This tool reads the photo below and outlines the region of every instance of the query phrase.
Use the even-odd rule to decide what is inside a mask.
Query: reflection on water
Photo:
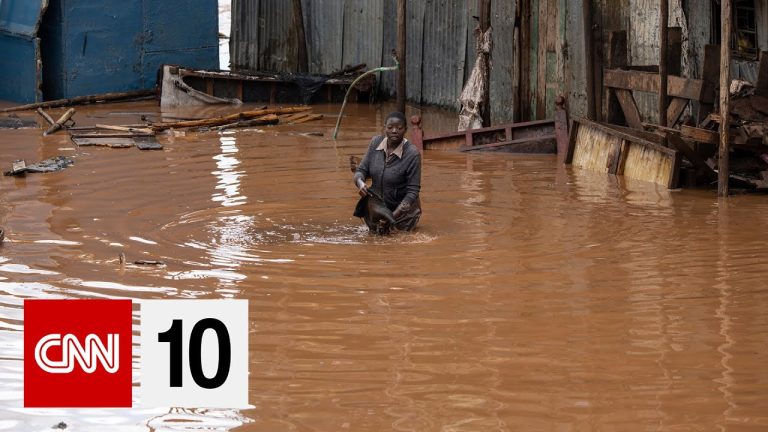
[[[262,132],[192,133],[163,137],[164,152],[77,148],[78,165],[59,173],[2,179],[0,221],[9,238],[0,251],[0,430],[46,430],[63,420],[74,430],[202,431],[363,430],[705,430],[766,429],[768,306],[765,251],[767,203],[762,197],[736,197],[721,203],[708,191],[669,191],[655,185],[558,167],[553,157],[425,153],[423,176],[424,217],[418,231],[383,238],[369,235],[362,222],[351,216],[356,197],[348,167],[348,155],[361,155],[388,110],[361,104],[350,108],[339,141],[328,140],[336,118],[301,125],[265,127]],[[29,410],[21,408],[23,300],[27,298],[246,298],[250,305],[250,402],[254,408],[242,411],[168,408],[149,410]],[[12,131],[0,138],[0,160],[46,158],[69,146],[65,136],[40,137],[38,131]],[[79,109],[82,123],[103,122],[109,106]],[[156,112],[150,103],[124,105],[126,110]],[[164,261],[164,266],[134,266],[138,259]],[[314,111],[333,113],[338,107],[318,106]]]

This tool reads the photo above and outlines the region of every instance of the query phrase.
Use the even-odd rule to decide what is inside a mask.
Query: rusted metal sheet
[[[462,151],[479,150],[487,150],[532,153],[556,153],[555,134],[555,124],[553,120],[541,120],[531,122],[507,124],[486,128],[468,130],[460,132],[426,137],[423,140],[425,150],[458,150]]]
[[[454,109],[458,107],[457,100],[464,82],[466,50],[467,17],[463,9],[465,2],[458,0],[426,0],[426,9],[424,29],[423,56],[424,72],[422,94],[422,102],[433,104]]]
[[[341,70],[343,66],[342,58],[343,42],[344,2],[337,0],[303,0],[302,5],[304,9],[305,30],[308,48],[309,68],[311,73],[328,74]]]
[[[314,93],[304,93],[295,76],[282,76],[277,74],[257,73],[250,74],[213,70],[193,70],[166,65],[164,71],[162,105],[173,106],[173,100],[177,99],[173,92],[199,92],[203,103],[267,102],[271,104],[296,103],[315,103],[342,102],[347,90],[357,76],[328,77]],[[350,101],[356,101],[362,94],[368,99],[376,80],[372,77],[359,82],[350,94]],[[205,95],[212,96],[219,100],[206,100]],[[174,80],[169,79],[181,80],[181,84],[174,84]],[[166,104],[166,97],[172,100]]]

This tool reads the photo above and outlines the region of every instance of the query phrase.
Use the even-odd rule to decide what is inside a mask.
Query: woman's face
[[[401,120],[394,118],[390,118],[386,120],[385,129],[385,134],[389,141],[389,143],[399,145],[403,140],[404,135],[407,129]]]

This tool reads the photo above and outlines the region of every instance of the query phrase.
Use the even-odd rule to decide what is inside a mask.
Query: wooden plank
[[[713,144],[719,144],[719,133],[705,129],[697,128],[684,125],[681,125],[681,133],[684,137],[692,139],[698,142]]]
[[[607,69],[623,69],[627,67],[628,61],[627,38],[627,32],[623,30],[618,31],[613,31],[609,33],[608,41],[609,45],[607,61]],[[606,122],[616,124],[623,124],[626,120],[624,116],[618,99],[615,90],[606,87]]]
[[[578,136],[579,129],[582,122],[574,120],[571,125],[569,135],[569,142],[567,151],[564,160],[564,164],[572,164],[576,143]]]
[[[547,20],[548,22],[547,5],[549,0],[538,0],[538,25],[537,32],[532,34],[538,39],[537,46],[537,77],[536,100],[536,119],[543,119],[546,114],[546,87],[547,55],[546,42]]]
[[[548,141],[552,141],[556,139],[556,135],[552,134],[550,135],[546,135],[530,138],[525,138],[521,139],[474,146],[465,146],[459,147],[458,151],[465,152],[483,150],[496,149],[504,147],[514,147],[520,145],[543,142]],[[549,149],[546,153],[553,153]]]
[[[629,126],[636,129],[642,129],[642,120],[632,93],[628,90],[624,89],[616,89],[615,92],[625,118]]]
[[[762,51],[760,54],[760,58],[758,72],[758,76],[756,84],[756,88],[760,90],[768,90],[768,51]]]
[[[713,181],[717,180],[717,173],[709,167],[705,160],[697,153],[684,140],[674,133],[668,133],[667,138],[669,143],[680,152],[693,164],[697,171],[697,172],[706,177],[707,181]]]
[[[91,146],[101,146],[113,148],[126,148],[135,146],[133,138],[95,138],[73,137],[71,139],[73,143],[80,147]]]
[[[689,99],[679,98],[673,98],[667,110],[667,125],[672,128],[679,120],[687,106],[689,102]]]
[[[667,69],[670,76],[681,76],[682,72],[682,27],[668,27]]]
[[[732,0],[721,0],[721,34],[720,77],[720,98],[719,113],[721,114],[720,131],[720,144],[718,150],[718,197],[724,197],[729,195],[730,153],[730,98],[731,70],[730,58],[731,54],[730,42],[732,35]]]
[[[558,96],[556,101],[555,124],[555,132],[557,143],[557,150],[558,158],[562,160],[566,155],[569,142],[568,129],[568,115],[564,105],[565,101],[564,97]],[[506,138],[511,139],[511,128]]]
[[[295,120],[291,123],[296,124],[300,124],[305,123],[311,121],[318,120],[323,118],[323,114],[312,114],[310,115],[297,120]]]
[[[660,85],[660,76],[656,74],[646,72],[615,70],[606,70],[604,81],[606,87],[637,91],[641,91],[653,93],[658,93]],[[679,97],[697,101],[701,100],[703,86],[704,82],[702,80],[690,79],[674,76],[669,76],[668,95],[674,97]]]
[[[638,135],[642,131],[637,131],[626,128],[623,129],[613,125],[607,125],[581,118],[579,119],[574,119],[574,124],[578,123],[582,125],[586,125],[592,128],[599,129],[628,141],[640,144],[652,148],[657,151],[671,155],[677,152],[675,150],[665,147],[661,144],[657,143]]]

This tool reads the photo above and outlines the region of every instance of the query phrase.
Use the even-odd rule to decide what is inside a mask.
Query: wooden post
[[[730,100],[730,69],[731,47],[730,40],[732,28],[732,0],[721,0],[721,48],[720,81],[720,140],[718,170],[718,196],[723,197],[729,195],[729,164],[730,136],[729,132],[730,126],[729,112]]]
[[[586,87],[587,109],[587,118],[591,120],[596,120],[596,105],[594,64],[592,11],[591,0],[582,0],[582,6],[585,58]]]
[[[397,0],[397,23],[398,27],[397,34],[397,54],[399,65],[397,87],[397,110],[405,114],[407,93],[406,80],[406,29],[407,18],[406,15],[406,0]]]
[[[486,74],[483,79],[486,83],[485,91],[483,97],[483,105],[480,111],[482,115],[482,123],[483,127],[491,127],[490,98],[490,58],[490,54],[484,54],[486,53],[480,54],[486,57],[486,63],[488,66]],[[481,34],[487,32],[490,26],[491,16],[491,0],[478,0],[478,10],[480,17],[480,26]]]
[[[293,8],[293,25],[297,34],[297,50],[298,60],[297,71],[300,73],[308,73],[308,59],[306,39],[303,18],[303,12],[301,2],[301,0],[293,0],[292,4]]]
[[[663,127],[667,126],[668,87],[668,20],[669,16],[668,9],[668,0],[659,0],[660,28],[659,66],[660,83],[658,99],[658,111],[659,117],[658,124]]]
[[[422,127],[422,119],[420,115],[415,115],[410,118],[411,126],[411,137],[410,141],[422,154],[424,149],[423,140],[424,135]]]

